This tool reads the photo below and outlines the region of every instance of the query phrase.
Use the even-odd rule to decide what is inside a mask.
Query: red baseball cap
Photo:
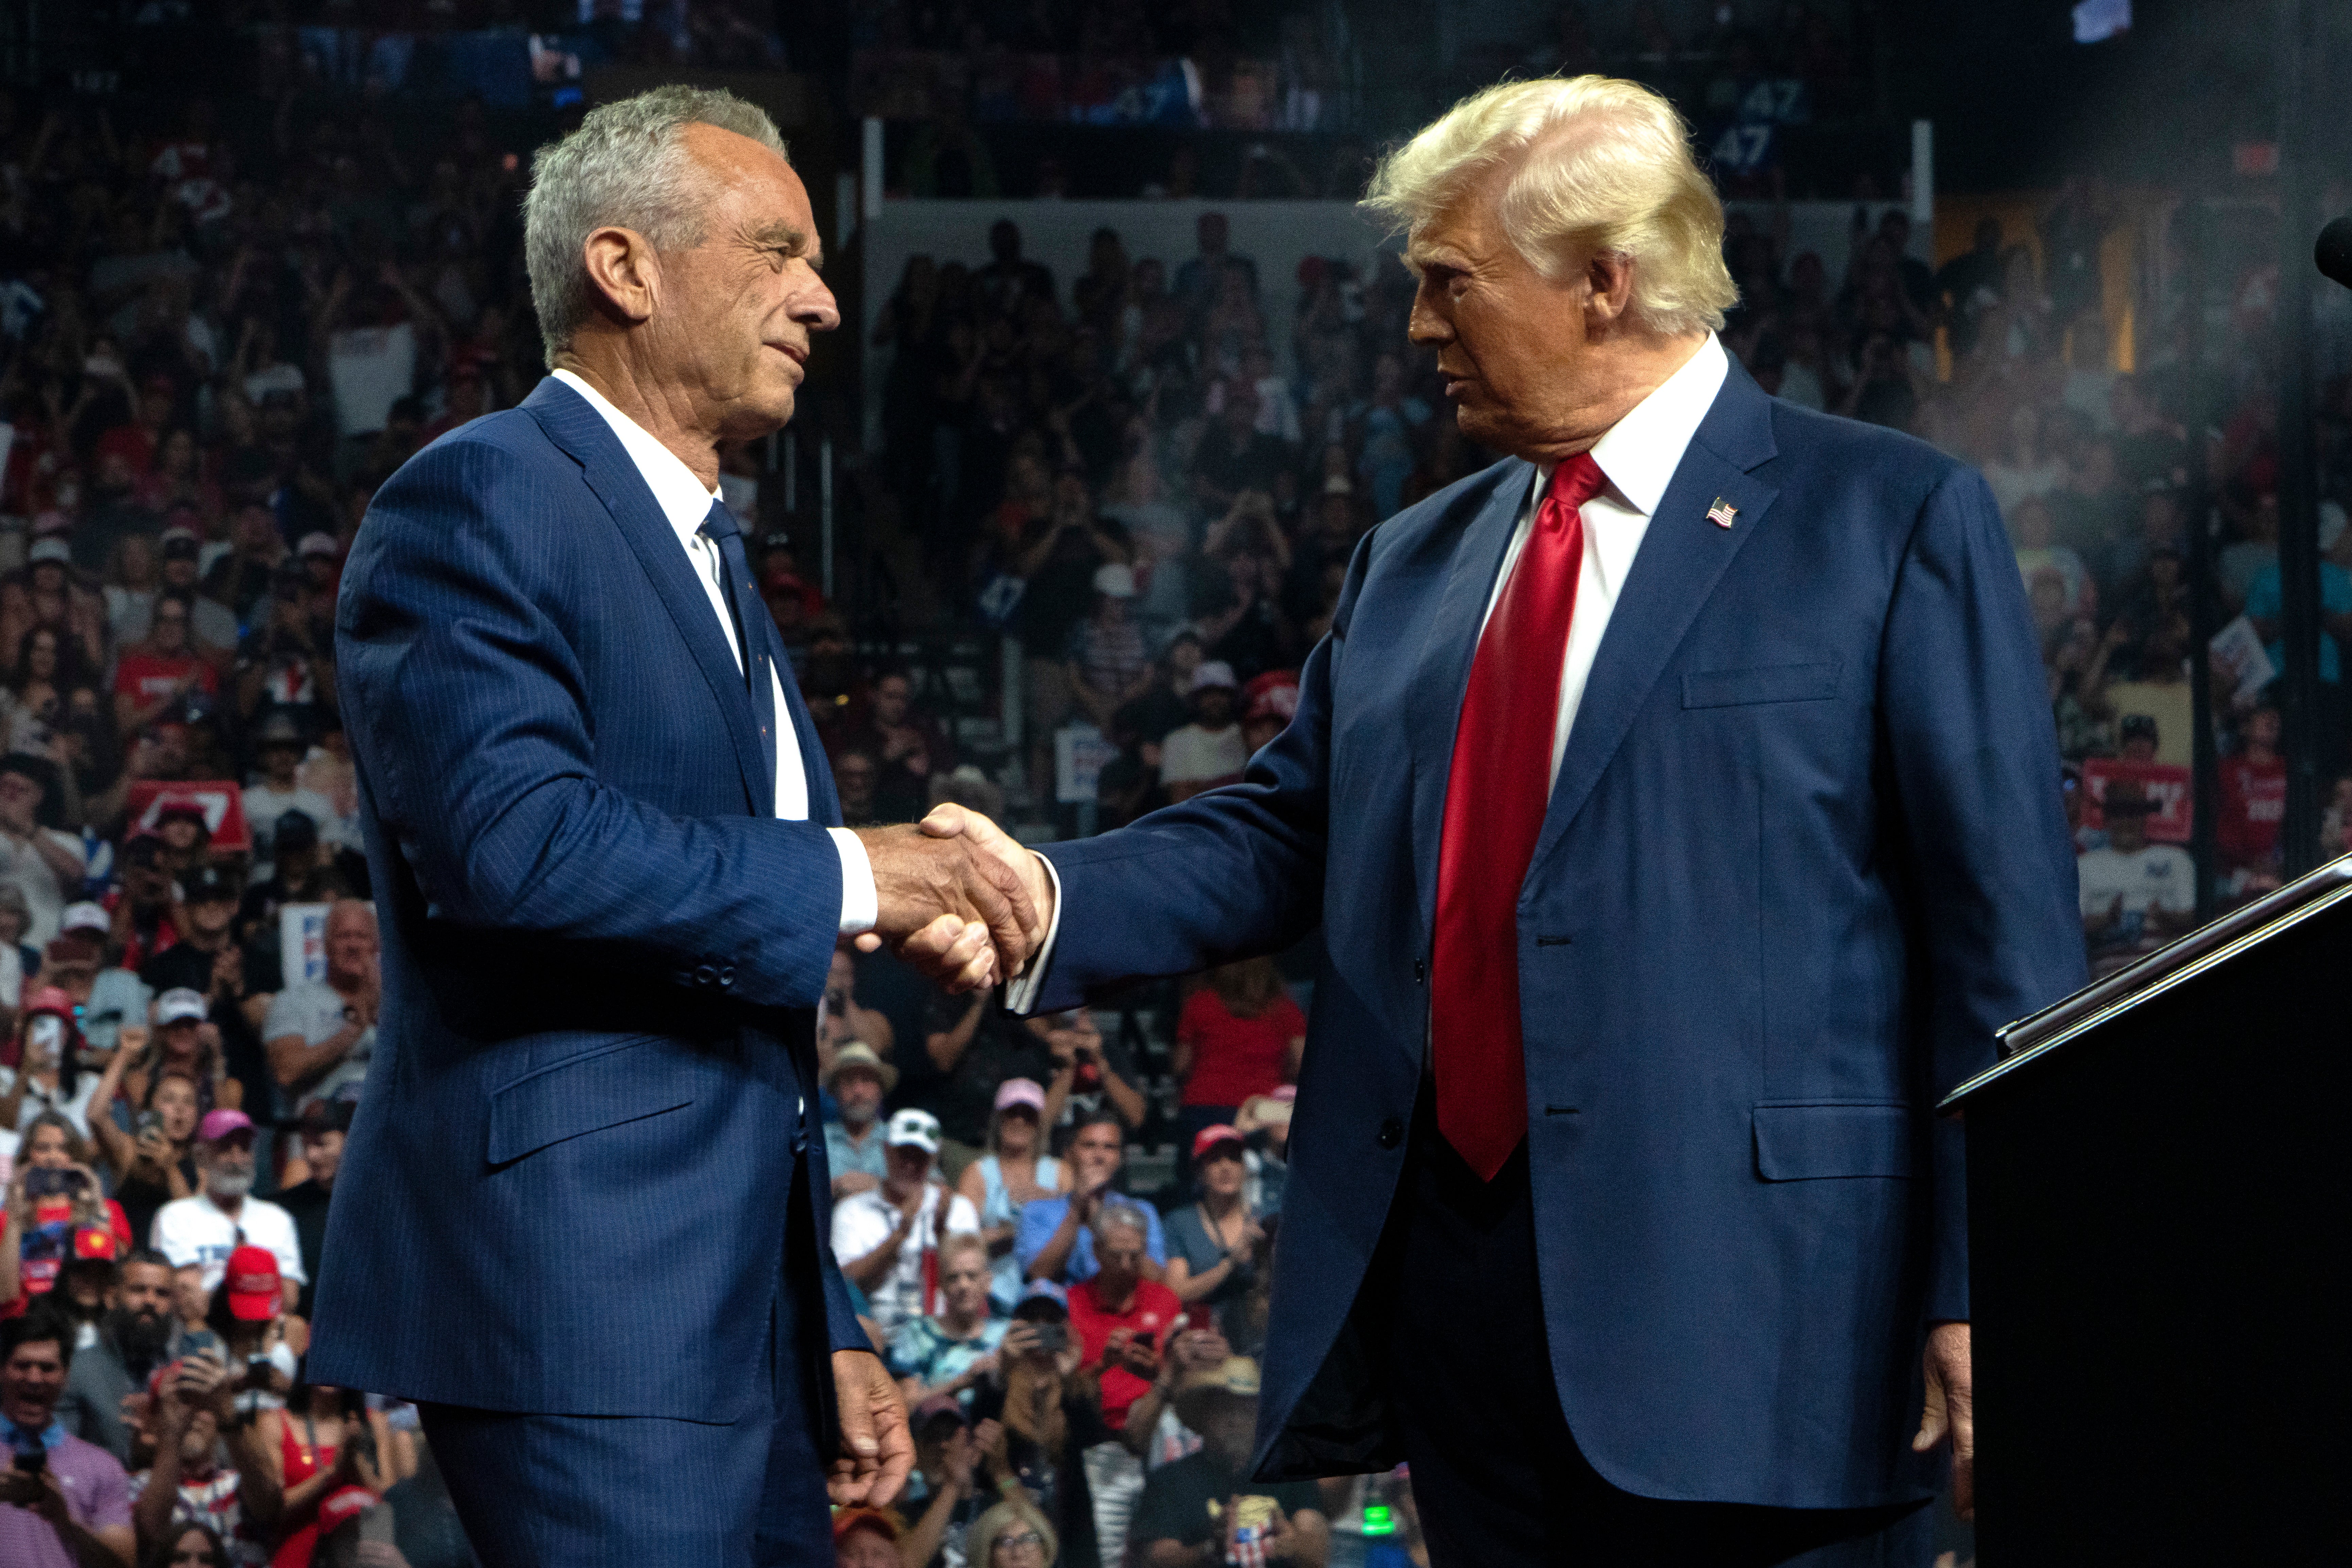
[[[1244,720],[1279,719],[1286,724],[1296,714],[1299,698],[1298,678],[1294,671],[1266,671],[1253,679],[1244,689]]]
[[[247,1246],[236,1248],[230,1257],[224,1276],[233,1316],[243,1321],[266,1321],[275,1317],[282,1306],[282,1279],[276,1258],[268,1248]]]
[[[1235,1128],[1228,1124],[1213,1124],[1200,1130],[1192,1142],[1192,1158],[1196,1161],[1202,1160],[1211,1150],[1223,1143],[1231,1143],[1238,1147],[1244,1145],[1243,1136]]]
[[[837,1510],[833,1521],[833,1537],[836,1545],[858,1528],[871,1529],[894,1544],[900,1539],[901,1531],[898,1522],[887,1513],[876,1509],[861,1507]]]

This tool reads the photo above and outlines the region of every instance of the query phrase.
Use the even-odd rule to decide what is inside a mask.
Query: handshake
[[[1017,977],[1043,942],[1053,915],[1053,884],[1040,859],[981,814],[950,803],[936,807],[918,825],[856,829],[873,869],[877,899],[877,925],[855,940],[859,951],[871,952],[887,944],[904,961],[951,993],[968,992]]]

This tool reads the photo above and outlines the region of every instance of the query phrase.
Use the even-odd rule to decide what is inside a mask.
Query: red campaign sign
[[[2148,801],[2162,808],[2147,816],[2147,835],[2153,842],[2185,844],[2192,837],[2193,806],[2191,769],[2184,765],[2102,758],[2084,761],[2082,767],[2086,795],[2084,820],[2086,826],[2105,826],[2102,805],[2107,788],[2116,780],[2137,781]]]
[[[240,786],[230,781],[151,782],[133,781],[129,793],[130,837],[154,832],[163,811],[173,805],[192,805],[203,813],[211,835],[211,847],[219,852],[247,852],[253,845],[243,809]]]

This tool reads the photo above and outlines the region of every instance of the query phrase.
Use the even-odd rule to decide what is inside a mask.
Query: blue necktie
[[[747,687],[757,716],[764,768],[770,783],[771,799],[761,804],[772,810],[776,763],[774,691],[764,660],[749,634],[757,624],[753,616],[766,614],[764,605],[750,596],[751,574],[738,522],[723,503],[715,500],[699,531],[715,547],[719,558],[720,588],[732,621]]]

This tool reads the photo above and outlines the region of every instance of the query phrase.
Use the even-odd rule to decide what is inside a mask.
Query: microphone
[[[2342,286],[2352,289],[2352,213],[2330,221],[2320,232],[2315,248],[2315,258],[2318,269],[2323,275]]]

